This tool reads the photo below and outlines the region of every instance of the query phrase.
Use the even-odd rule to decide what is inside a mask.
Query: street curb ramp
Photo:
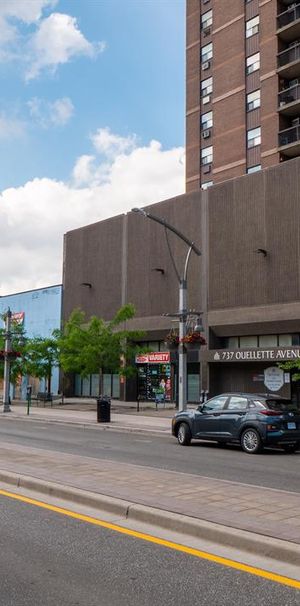
[[[33,491],[43,495],[59,499],[107,513],[115,515],[127,521],[148,524],[166,530],[187,535],[199,539],[265,557],[296,566],[300,566],[300,545],[290,542],[254,533],[160,509],[140,504],[103,494],[95,493],[29,476],[6,471],[0,469],[0,482],[21,489]]]

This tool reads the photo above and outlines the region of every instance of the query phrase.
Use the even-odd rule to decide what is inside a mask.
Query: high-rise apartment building
[[[204,189],[213,184],[259,170],[300,155],[300,1],[290,0],[187,0],[187,43],[186,148],[186,192]]]

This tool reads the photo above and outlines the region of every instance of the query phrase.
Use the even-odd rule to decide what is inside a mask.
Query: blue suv
[[[192,439],[196,439],[216,441],[223,445],[229,442],[235,442],[240,444],[243,451],[249,454],[255,454],[261,452],[265,446],[273,446],[280,447],[288,453],[293,453],[300,449],[300,411],[291,401],[272,394],[225,393],[217,396],[200,405],[196,410],[189,410],[177,413],[172,420],[172,434],[176,437],[180,445],[189,445]]]

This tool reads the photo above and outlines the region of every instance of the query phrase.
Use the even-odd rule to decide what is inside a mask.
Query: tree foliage
[[[283,370],[287,372],[291,372],[293,382],[294,381],[298,381],[300,378],[300,359],[294,359],[296,360],[291,360],[278,364],[279,367]]]
[[[62,369],[66,372],[75,372],[84,377],[93,374],[99,373],[100,369],[104,372],[118,373],[128,376],[134,372],[134,367],[132,363],[136,354],[142,349],[136,344],[136,340],[141,338],[144,333],[126,329],[126,323],[134,317],[135,312],[134,305],[126,304],[119,310],[111,321],[107,322],[100,318],[93,316],[87,321],[85,313],[79,309],[74,310],[65,325],[64,330],[58,339],[60,352],[60,362]]]
[[[41,379],[45,379],[47,383],[47,390],[49,394],[51,391],[51,380],[53,368],[59,366],[59,347],[57,335],[55,335],[48,337],[34,337],[27,340],[23,352],[23,357],[19,362],[20,370],[20,374],[32,376]]]

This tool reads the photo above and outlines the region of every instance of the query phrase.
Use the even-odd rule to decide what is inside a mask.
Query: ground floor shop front
[[[276,348],[267,348],[210,350],[201,352],[200,356],[202,364],[206,366],[209,396],[213,396],[221,393],[228,392],[271,393],[299,401],[299,382],[294,380],[295,374],[281,367],[281,363],[300,360],[300,347],[278,347]]]

